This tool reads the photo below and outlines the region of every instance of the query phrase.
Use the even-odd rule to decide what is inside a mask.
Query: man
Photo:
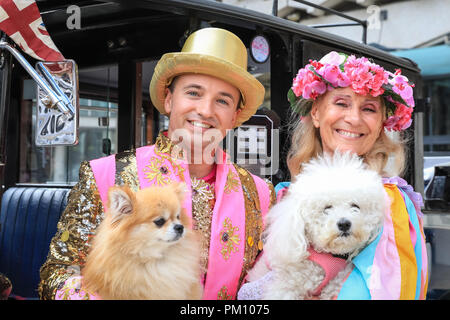
[[[273,186],[232,163],[218,146],[227,130],[237,127],[252,116],[263,101],[264,88],[247,70],[247,54],[245,46],[237,36],[223,29],[207,28],[193,33],[186,41],[181,52],[165,54],[157,64],[150,85],[150,93],[153,104],[160,112],[169,116],[169,130],[159,135],[154,145],[82,163],[79,182],[70,193],[68,204],[58,224],[58,230],[51,243],[47,260],[41,269],[40,297],[44,299],[65,298],[95,298],[95,294],[86,292],[80,287],[79,272],[83,265],[95,230],[102,220],[109,186],[127,184],[136,190],[154,185],[164,185],[174,181],[184,181],[188,187],[188,195],[183,206],[191,219],[193,229],[198,230],[201,236],[201,263],[203,270],[204,299],[233,299],[262,247],[261,235],[264,215],[275,201]]]

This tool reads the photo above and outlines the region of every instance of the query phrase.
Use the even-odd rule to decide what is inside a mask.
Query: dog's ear
[[[307,253],[308,243],[305,233],[305,228],[302,210],[302,203],[294,195],[287,194],[284,199],[273,207],[269,212],[267,218],[267,230],[265,231],[266,241],[264,245],[264,251],[272,263],[280,265],[291,263],[295,263],[304,258]]]
[[[178,199],[182,204],[184,201],[187,190],[187,187],[185,183],[183,182],[174,182],[172,185],[173,188],[175,193],[176,193]]]
[[[129,187],[125,185],[126,186],[119,186],[111,187],[108,192],[108,213],[114,216],[114,221],[124,216],[132,213],[134,209],[135,197],[134,193]]]

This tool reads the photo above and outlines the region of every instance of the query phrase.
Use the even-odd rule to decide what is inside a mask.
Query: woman
[[[355,267],[346,280],[337,299],[425,299],[427,284],[427,259],[421,211],[422,198],[400,176],[405,166],[405,149],[404,142],[388,136],[387,131],[402,131],[411,125],[411,115],[414,105],[412,85],[408,83],[408,79],[398,70],[393,74],[364,58],[358,58],[335,52],[331,52],[319,61],[312,61],[299,71],[289,92],[288,97],[297,120],[293,128],[292,143],[287,160],[288,167],[293,178],[302,171],[302,164],[323,153],[332,153],[336,150],[349,151],[358,154],[370,168],[378,172],[383,178],[384,187],[391,200],[390,212],[386,215],[382,233],[364,250],[352,260]],[[269,281],[270,275],[244,286],[238,298],[258,298],[259,288],[264,281]],[[286,183],[277,186],[278,201],[287,191]],[[378,283],[370,282],[370,274],[377,271]]]

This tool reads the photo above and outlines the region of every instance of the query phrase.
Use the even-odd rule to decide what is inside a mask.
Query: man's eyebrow
[[[235,99],[234,99],[233,95],[227,92],[219,92],[220,95],[228,97],[234,102]]]
[[[200,89],[204,89],[204,87],[200,85],[196,84],[188,84],[182,88],[184,89],[182,90],[191,89],[189,88]],[[235,99],[234,99],[233,95],[227,92],[222,92],[222,91],[218,93],[223,96],[228,97],[234,102]]]
[[[203,87],[197,84],[189,84],[185,86],[184,85],[183,89],[195,88],[196,89],[202,89]]]

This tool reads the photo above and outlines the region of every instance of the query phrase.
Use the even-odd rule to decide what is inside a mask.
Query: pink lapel
[[[114,186],[116,169],[115,162],[115,155],[111,155],[109,156],[89,161],[94,176],[100,196],[100,198],[103,204],[104,211],[107,211],[108,191],[110,187]]]
[[[239,278],[241,273],[244,255],[245,243],[245,206],[241,184],[239,176],[234,167],[228,160],[226,155],[222,150],[218,150],[218,156],[224,160],[217,165],[215,189],[216,202],[213,213],[207,275],[203,299],[234,299],[236,294]]]

